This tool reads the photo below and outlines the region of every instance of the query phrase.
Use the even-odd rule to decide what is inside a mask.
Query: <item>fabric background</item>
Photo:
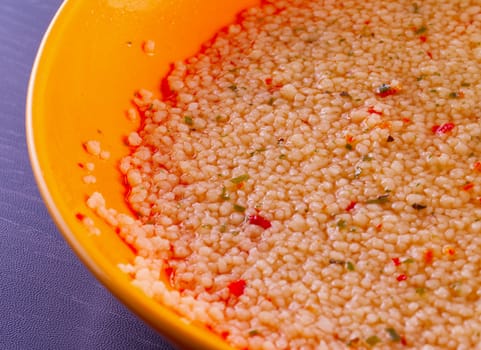
[[[61,236],[49,215],[36,187],[28,157],[25,139],[25,103],[28,80],[36,52],[44,32],[62,0],[0,0],[0,349],[70,349],[151,349],[174,350],[168,343],[121,304],[99,283],[81,263]]]

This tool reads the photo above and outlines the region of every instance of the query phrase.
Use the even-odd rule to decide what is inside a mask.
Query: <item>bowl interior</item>
[[[27,107],[27,138],[32,165],[41,193],[54,219],[65,237],[82,260],[103,283],[129,307],[154,327],[174,341],[186,347],[208,349],[229,349],[226,344],[201,327],[188,324],[174,313],[146,297],[130,284],[129,278],[119,271],[116,264],[132,260],[133,253],[108,225],[95,217],[85,204],[86,197],[95,191],[101,192],[107,200],[107,206],[122,212],[130,212],[124,201],[125,192],[117,165],[120,158],[130,151],[123,141],[124,137],[140,125],[127,119],[125,111],[132,107],[130,101],[135,91],[142,87],[158,92],[162,78],[168,71],[170,63],[184,59],[196,52],[202,43],[211,38],[215,31],[235,20],[236,13],[245,7],[256,4],[258,0],[102,0],[82,1],[68,0],[62,6],[45,37],[32,72]],[[82,147],[83,143],[92,139],[100,141],[103,149],[110,151],[111,157],[107,160],[100,160],[88,155]],[[77,214],[90,216],[101,230],[100,236],[92,235],[78,219]],[[81,180],[88,173],[78,165],[94,162],[96,183],[88,185]],[[155,44],[154,54],[150,55],[143,50],[145,40],[153,40]]]

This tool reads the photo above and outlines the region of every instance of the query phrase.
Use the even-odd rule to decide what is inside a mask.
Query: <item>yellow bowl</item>
[[[130,211],[125,203],[121,175],[116,169],[118,160],[130,151],[123,143],[123,137],[138,127],[124,116],[135,90],[142,88],[158,90],[161,79],[173,61],[184,59],[191,55],[220,28],[233,21],[237,12],[246,7],[256,4],[258,0],[98,0],[81,1],[68,0],[62,5],[44,38],[32,72],[27,103],[27,138],[32,167],[42,195],[55,221],[66,239],[81,259],[101,282],[126,305],[161,333],[183,347],[201,349],[231,349],[225,342],[200,326],[187,323],[173,311],[155,302],[131,285],[129,278],[118,270],[117,264],[132,260],[133,254],[111,228],[93,216],[85,204],[86,196],[98,190],[105,196],[109,206],[123,212]],[[112,152],[109,160],[94,160],[97,183],[93,185],[84,184],[82,178],[87,172],[77,164],[93,161],[81,146],[89,139],[100,140],[103,148]],[[78,213],[92,217],[102,232],[99,236],[92,235],[76,217]],[[149,56],[141,47],[146,40],[153,40],[156,44],[155,54]]]

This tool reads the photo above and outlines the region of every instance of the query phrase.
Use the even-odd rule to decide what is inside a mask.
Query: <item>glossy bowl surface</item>
[[[111,228],[93,215],[85,204],[86,197],[97,190],[106,198],[107,206],[123,212],[130,212],[124,201],[125,191],[117,165],[120,158],[130,152],[123,142],[124,136],[139,127],[125,116],[134,92],[141,87],[157,91],[172,62],[184,59],[193,54],[222,27],[234,21],[237,13],[248,6],[257,4],[258,0],[67,0],[61,7],[46,33],[33,68],[29,87],[26,116],[28,148],[34,173],[41,193],[52,216],[65,238],[80,258],[103,284],[127,306],[165,336],[185,348],[202,349],[231,349],[226,343],[201,327],[184,321],[171,310],[155,302],[131,285],[129,278],[118,269],[117,264],[133,259],[133,253]],[[81,145],[91,139],[100,140],[103,149],[112,152],[109,160],[96,159],[86,153]],[[77,164],[95,162],[96,185],[83,184],[82,178],[87,172]],[[98,236],[92,235],[76,217],[77,213],[93,218],[102,233]],[[145,53],[142,44],[147,40],[153,40],[156,46],[153,56]]]

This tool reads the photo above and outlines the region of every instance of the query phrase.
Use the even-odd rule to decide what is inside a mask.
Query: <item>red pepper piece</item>
[[[230,334],[228,331],[223,331],[222,333],[221,331],[221,335],[220,333],[222,339],[226,340],[227,338]]]
[[[262,216],[255,214],[257,215],[253,215],[249,216],[249,223],[255,225],[262,227],[263,229],[267,229],[271,227],[272,225],[270,221]]]
[[[467,183],[467,184],[462,187],[462,188],[464,191],[468,191],[474,188],[474,184],[472,183]]]
[[[454,123],[450,122],[439,125],[434,125],[432,128],[432,132],[434,133],[441,134],[445,134],[449,132],[454,129],[455,125]]]
[[[426,264],[431,264],[433,260],[434,256],[433,250],[429,249],[425,251],[424,255],[424,259]]]
[[[397,94],[399,90],[396,88],[387,85],[383,85],[377,89],[376,92],[377,95],[383,98],[389,96]]]
[[[419,38],[421,42],[425,43],[427,41],[427,37],[423,35],[422,34]]]
[[[351,211],[356,206],[357,202],[353,201],[351,201],[348,206],[347,206],[345,210],[347,211]]]
[[[171,267],[166,267],[164,271],[166,275],[169,279],[171,278],[174,272],[174,269]]]
[[[393,258],[391,259],[395,266],[400,266],[401,264],[401,262],[399,258],[397,257],[395,258]]]
[[[456,253],[456,251],[454,247],[450,246],[446,247],[443,250],[444,253],[449,256],[454,256]]]
[[[396,277],[397,281],[403,281],[407,280],[407,276],[404,274],[402,274]]]
[[[354,137],[351,135],[346,135],[346,142],[348,143],[352,143],[354,141]]]
[[[228,286],[230,293],[237,297],[241,296],[244,292],[246,285],[246,281],[242,279],[240,280],[239,280],[231,282]]]
[[[368,109],[368,113],[375,114],[377,114],[381,116],[383,115],[383,112],[381,111],[376,111],[373,106],[370,106]]]
[[[79,221],[83,221],[85,217],[86,216],[80,213],[78,213],[75,215],[76,217]]]

